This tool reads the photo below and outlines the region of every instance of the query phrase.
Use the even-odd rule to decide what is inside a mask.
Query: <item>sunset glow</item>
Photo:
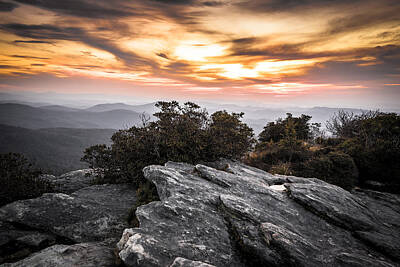
[[[53,1],[1,0],[4,6],[0,20],[0,82],[2,91],[13,91],[16,86],[30,90],[68,93],[77,89],[68,86],[82,80],[89,81],[80,83],[82,93],[110,92],[117,94],[134,96],[138,94],[156,98],[168,96],[172,98],[196,99],[200,92],[207,92],[207,99],[237,100],[237,95],[247,96],[241,100],[255,100],[267,103],[283,95],[294,98],[300,95],[311,97],[328,93],[327,104],[331,103],[333,90],[341,94],[346,91],[346,97],[355,99],[371,106],[376,99],[388,106],[397,106],[400,94],[400,2],[394,0],[372,1],[322,1],[314,0],[297,2],[276,0],[266,1],[244,1],[232,0],[210,1],[195,0],[181,1],[148,0],[132,1],[108,1],[72,0],[67,6]],[[101,81],[98,86],[91,85],[93,80]],[[42,84],[33,83],[43,76]],[[50,84],[45,79],[55,81]],[[54,83],[64,84],[57,87]]]

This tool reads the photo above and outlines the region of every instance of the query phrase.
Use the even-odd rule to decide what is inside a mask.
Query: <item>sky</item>
[[[249,104],[378,108],[400,108],[400,1],[396,0],[336,0],[134,0],[70,0],[66,1],[44,0],[0,0],[0,92],[14,92],[21,93],[44,92],[75,95],[102,95],[105,102],[118,96],[124,100],[149,100],[153,99],[202,100]]]

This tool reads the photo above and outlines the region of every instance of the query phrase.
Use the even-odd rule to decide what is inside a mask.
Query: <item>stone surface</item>
[[[100,241],[109,238],[115,238],[122,233],[123,229],[127,227],[126,218],[130,208],[136,203],[135,189],[128,185],[96,185],[81,189],[69,195],[61,193],[53,193],[45,194],[38,198],[18,201],[9,204],[0,208],[0,221],[30,229],[41,231],[39,232],[49,233],[62,238],[70,242],[79,242]]]
[[[14,263],[8,263],[1,266],[6,267],[34,267],[53,266],[74,267],[78,266],[93,267],[107,267],[115,265],[115,260],[112,249],[107,246],[100,243],[79,243],[81,244],[69,245],[55,245],[47,248],[37,253],[33,254],[21,261]]]
[[[212,164],[213,168],[202,165],[191,166],[186,164],[168,163],[164,166],[149,166],[144,169],[145,177],[156,185],[161,201],[153,202],[138,208],[136,214],[140,223],[139,227],[125,230],[118,244],[119,256],[127,266],[317,266],[398,266],[399,258],[400,233],[398,196],[367,191],[349,192],[319,180],[269,174],[260,170],[230,161],[222,161]]]
[[[174,260],[174,262],[169,266],[172,267],[216,267],[213,265],[208,264],[198,261],[193,261],[189,260],[179,257]]]
[[[15,261],[23,258],[32,253],[56,243],[56,238],[54,235],[45,233],[38,231],[33,230],[19,229],[9,224],[0,221],[0,264],[4,262]]]
[[[45,179],[50,182],[53,186],[55,191],[68,194],[72,193],[83,188],[91,186],[93,184],[95,177],[95,172],[91,169],[84,169],[82,170],[78,170],[69,172],[56,177],[52,175],[42,175],[42,179]]]

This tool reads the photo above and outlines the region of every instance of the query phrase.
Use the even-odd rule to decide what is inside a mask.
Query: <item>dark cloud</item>
[[[202,2],[202,5],[210,7],[214,7],[221,6],[225,5],[225,3],[218,1],[204,1],[206,2]]]
[[[46,64],[43,64],[36,63],[32,64],[29,65],[33,66],[46,66]]]
[[[376,35],[376,38],[381,39],[386,39],[388,38],[392,40],[393,41],[395,41],[400,40],[400,34],[399,32],[391,31],[387,31],[380,33]]]
[[[337,18],[329,22],[330,27],[326,30],[325,35],[329,36],[332,35],[350,32],[365,28],[370,28],[378,25],[384,23],[400,21],[400,0],[397,8],[394,7],[387,10],[385,9],[383,10],[373,11],[363,14],[357,14],[350,16]]]
[[[66,15],[82,18],[95,19],[103,24],[107,21],[110,22],[108,26],[99,25],[98,30],[105,30],[110,28],[116,32],[120,32],[124,29],[120,29],[121,23],[117,28],[118,19],[127,17],[142,18],[162,21],[166,19],[172,20],[188,28],[192,31],[196,31],[201,30],[200,27],[193,27],[198,24],[199,18],[207,14],[206,10],[194,11],[188,9],[193,6],[200,7],[214,7],[223,5],[223,1],[205,0],[139,0],[135,1],[115,0],[70,0],[66,1],[46,0],[14,0],[22,4],[26,4],[58,13],[63,21],[75,19],[73,18],[66,18]]]
[[[84,29],[76,27],[59,27],[47,24],[31,25],[13,23],[11,24],[6,24],[0,25],[0,29],[7,31],[21,37],[43,40],[60,40],[77,41],[98,49],[106,51],[112,54],[130,65],[141,65],[145,64],[150,65],[154,65],[153,63],[146,61],[133,53],[124,51],[122,50],[109,39],[96,37],[87,33]]]
[[[11,55],[11,57],[18,58],[33,59],[41,59],[46,60],[44,59],[49,59],[51,58],[41,57],[30,56],[22,55]]]
[[[17,67],[10,65],[0,65],[0,69],[6,69],[11,68],[15,69]]]
[[[196,1],[194,0],[152,0],[150,1],[159,2],[164,4],[175,5],[191,5]]]
[[[325,6],[331,4],[335,4],[348,3],[348,0],[249,0],[247,1],[243,1],[236,4],[239,8],[249,9],[258,12],[262,12],[285,11],[290,11],[295,9],[320,6]],[[362,0],[356,0],[351,2],[358,2]]]
[[[164,53],[156,53],[157,56],[167,59],[169,59],[169,57]]]
[[[376,58],[380,61],[383,62],[389,66],[392,65],[400,68],[400,46],[394,45],[388,45],[384,46],[378,46],[374,48],[368,50],[368,56],[372,56]],[[392,69],[395,70],[395,68]]]
[[[96,18],[100,19],[107,18],[113,18],[133,16],[138,14],[134,10],[125,5],[126,1],[116,0],[111,1],[107,0],[70,0],[66,1],[48,0],[15,0],[15,1],[23,4],[27,4],[42,8],[48,10],[53,11],[64,14],[69,15],[86,18]]]
[[[302,5],[306,4],[307,1],[301,0],[272,0],[268,1],[248,1],[239,3],[238,5],[242,7],[246,7],[251,9],[255,9],[261,11],[268,11],[279,10],[290,9]]]
[[[259,41],[260,39],[261,38],[253,37],[243,37],[245,38],[240,38],[231,40],[228,42],[231,42],[235,44],[244,45],[251,45]]]
[[[158,2],[169,5],[184,5],[201,6],[205,6],[212,7],[225,5],[226,4],[220,1],[205,1],[187,0],[150,0],[153,1]]]
[[[1,29],[22,37],[37,39],[49,39],[72,40],[76,40],[78,36],[84,35],[84,31],[80,28],[74,27],[59,28],[59,27],[47,24],[35,25],[31,25],[15,23],[8,24],[4,24],[0,26]]]
[[[14,43],[24,43],[39,44],[51,44],[51,42],[46,41],[30,40],[15,40]]]
[[[0,1],[0,12],[9,12],[13,10],[18,7],[18,5],[14,3],[8,2],[6,2]]]

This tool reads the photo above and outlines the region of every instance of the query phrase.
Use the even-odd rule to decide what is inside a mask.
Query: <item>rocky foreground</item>
[[[0,263],[18,261],[12,264],[4,264],[4,266],[115,266],[116,260],[114,250],[123,230],[128,227],[127,218],[129,211],[136,202],[135,189],[129,185],[90,185],[90,176],[85,175],[89,171],[84,170],[72,172],[58,177],[43,177],[47,179],[54,179],[52,182],[58,191],[65,192],[76,191],[72,193],[51,193],[45,194],[38,198],[19,201],[14,202],[0,208]]]
[[[136,200],[134,190],[127,185],[107,185],[86,187],[69,194],[46,194],[37,199],[18,201],[0,208],[0,252],[4,261],[13,254],[15,258],[26,250],[37,249],[36,253],[26,253],[25,259],[3,266],[110,266],[118,264],[118,256],[125,266],[307,266],[400,266],[400,199],[398,195],[359,190],[352,193],[319,180],[269,174],[260,170],[230,161],[220,161],[209,166],[168,163],[164,166],[149,166],[144,169],[145,177],[156,185],[161,200],[139,207],[136,213],[140,224],[138,228],[127,228],[124,218]],[[113,254],[116,245],[118,250]]]

